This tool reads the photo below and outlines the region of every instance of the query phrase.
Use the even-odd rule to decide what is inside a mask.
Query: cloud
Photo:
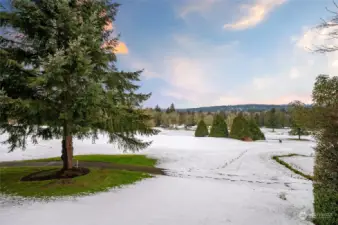
[[[178,10],[178,16],[184,19],[193,14],[201,15],[207,20],[213,21],[213,24],[218,24],[217,20],[218,21],[223,20],[222,24],[224,29],[231,30],[242,30],[254,27],[265,20],[270,13],[279,6],[283,4],[289,0],[256,0],[244,1],[218,0],[187,0],[185,4],[181,5]],[[229,23],[223,23],[228,20],[233,20],[234,17],[236,19]],[[193,21],[198,21],[194,19]]]
[[[129,51],[125,43],[123,42],[119,42],[117,46],[115,47],[114,52],[117,54],[128,54],[129,52]]]
[[[301,76],[300,75],[300,74],[297,68],[292,68],[290,72],[289,77],[292,79],[296,79]]]
[[[129,52],[128,48],[124,42],[119,41],[115,47],[112,46],[106,43],[102,44],[101,48],[111,48],[114,53],[117,54],[128,54]]]
[[[297,100],[302,102],[306,104],[311,104],[312,102],[311,96],[309,95],[285,95],[287,96],[282,96],[279,98],[275,99],[276,104],[283,103],[287,104],[292,102],[293,101]]]
[[[134,70],[139,70],[143,69],[143,71],[142,76],[147,79],[157,78],[161,77],[160,74],[159,74],[155,72],[150,69],[151,68],[151,64],[146,62],[142,60],[136,59],[132,56],[129,55],[128,59],[127,60],[130,68]]]
[[[180,17],[184,18],[188,15],[194,13],[198,13],[202,14],[208,11],[212,8],[214,4],[221,1],[222,0],[188,0],[186,4],[179,8],[178,12]]]
[[[225,24],[224,27],[226,29],[237,30],[241,30],[253,27],[262,22],[268,15],[271,11],[277,7],[287,1],[285,0],[259,0],[254,3],[255,4],[250,5],[246,4],[241,6],[242,11],[246,12],[235,22],[229,24]]]
[[[109,21],[105,24],[104,29],[105,31],[109,31],[113,30],[114,26],[113,28],[113,24],[112,21]]]
[[[328,45],[338,45],[338,40],[327,39],[327,34],[330,31],[321,31],[304,27],[298,36],[293,35],[291,38],[291,46],[290,50],[282,53],[286,62],[284,67],[277,69],[272,74],[258,75],[254,77],[242,87],[232,92],[232,96],[243,96],[247,103],[252,103],[256,102],[269,104],[286,104],[294,100],[299,100],[305,103],[311,103],[311,98],[312,90],[316,77],[320,74],[327,74],[333,76],[338,74],[336,72],[338,64],[338,52],[334,52],[327,54],[312,53],[310,49],[315,46]],[[268,59],[269,63],[273,63],[272,59]]]
[[[172,97],[198,106],[209,105],[211,104],[210,99],[213,99],[217,94],[218,90],[222,90],[224,88],[223,83],[232,78],[229,76],[225,76],[226,72],[223,67],[232,64],[234,58],[228,57],[226,56],[231,55],[236,56],[236,49],[240,43],[236,41],[224,44],[215,45],[204,41],[199,40],[190,36],[182,35],[173,35],[173,47],[171,48],[171,54],[168,54],[163,61],[163,65],[160,65],[161,74],[161,78],[171,85],[165,89],[160,93],[164,96]],[[218,81],[219,81],[218,85],[214,84]],[[223,69],[224,74],[221,73]]]
[[[235,41],[228,43],[216,44],[204,41],[192,36],[181,34],[172,35],[171,42],[164,45],[153,52],[153,57],[150,57],[148,52],[141,55],[131,54],[123,58],[123,64],[131,69],[145,69],[142,74],[145,82],[150,79],[156,78],[162,80],[166,85],[160,88],[154,87],[158,92],[154,93],[156,100],[161,96],[166,99],[169,98],[174,100],[179,107],[179,101],[182,104],[188,104],[201,106],[211,104],[210,100],[217,96],[217,90],[224,89],[224,82],[230,83],[227,79],[231,80],[231,76],[225,76],[227,73],[223,66],[232,65],[237,54],[235,49],[240,45]],[[231,55],[234,57],[227,57]]]
[[[311,103],[311,93],[316,76],[321,73],[325,73],[329,67],[327,57],[319,54],[318,55],[310,54],[298,45],[302,35],[295,39],[291,47],[281,50],[287,52],[277,52],[277,55],[283,54],[284,66],[280,67],[276,67],[281,59],[277,57],[273,58],[269,55],[258,65],[262,66],[256,70],[251,69],[256,62],[252,57],[240,53],[241,45],[238,41],[227,43],[215,44],[185,35],[173,35],[173,43],[167,45],[168,49],[161,49],[154,58],[148,59],[142,59],[144,63],[133,63],[139,68],[146,68],[145,74],[148,79],[154,78],[161,79],[168,84],[164,87],[160,88],[156,94],[156,99],[171,99],[177,107],[192,107],[218,105],[257,103],[268,104],[287,104],[294,100],[299,100],[307,103]],[[331,61],[332,67],[337,66],[337,61]],[[141,61],[134,58],[134,62]],[[263,74],[258,71],[265,71]],[[152,72],[147,74],[147,70]]]
[[[243,104],[247,103],[246,100],[240,97],[238,97],[232,96],[228,94],[228,95],[221,96],[217,98],[216,96],[216,98],[212,103],[212,104],[217,105],[228,105]]]
[[[312,63],[317,59],[313,55],[306,52],[298,47],[295,41],[289,53],[283,53],[287,58],[290,65],[283,68],[275,68],[276,63],[278,63],[279,58],[273,59],[269,56],[261,62],[261,66],[265,74],[251,70],[252,66],[257,66],[255,60],[250,56],[240,53],[241,46],[238,41],[218,44],[201,40],[195,37],[184,35],[173,35],[173,42],[157,52],[155,58],[138,60],[135,57],[132,64],[139,68],[146,68],[144,75],[149,79],[154,78],[161,79],[168,84],[155,94],[157,99],[164,98],[170,98],[179,107],[189,107],[231,104],[259,103],[272,104],[285,104],[297,99],[308,103],[311,99],[311,93],[314,80],[322,68],[316,68],[317,64]]]
[[[146,53],[139,55],[128,55],[130,60],[129,64],[138,69],[145,68],[143,75],[148,79],[161,79],[165,85],[158,87],[153,94],[158,102],[154,104],[171,101],[178,107],[189,107],[219,105],[253,103],[276,104],[287,104],[295,99],[307,103],[311,103],[311,93],[316,76],[320,74],[328,74],[335,75],[338,65],[338,53],[325,54],[311,54],[305,46],[310,46],[328,43],[324,32],[318,36],[318,32],[304,27],[298,34],[290,36],[290,41],[286,40],[286,47],[278,48],[269,55],[257,53],[253,56],[244,51],[239,41],[216,42],[196,36],[184,34],[172,35],[170,42],[158,46]]]
[[[336,68],[338,65],[338,51],[336,51],[325,54],[315,53],[317,54],[309,54],[318,48],[325,46],[327,47],[331,47],[335,48],[338,44],[338,38],[333,38],[329,37],[329,34],[337,29],[337,27],[333,27],[326,29],[309,29],[306,27],[304,27],[302,33],[298,36],[296,36],[292,39],[296,46],[297,50],[303,53],[308,53],[308,65],[313,65],[316,61],[316,67],[323,69],[322,73],[326,73],[329,75],[336,75]]]

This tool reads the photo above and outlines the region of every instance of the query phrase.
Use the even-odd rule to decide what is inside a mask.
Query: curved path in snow
[[[313,153],[312,147],[313,143],[306,142],[286,141],[281,144],[275,141],[247,143],[229,139],[205,138],[198,138],[192,137],[192,132],[182,131],[165,131],[152,138],[153,144],[143,152],[151,157],[159,159],[159,167],[166,169],[170,176],[160,176],[142,181],[134,185],[90,196],[78,198],[58,199],[52,202],[32,201],[2,197],[0,201],[0,221],[2,225],[54,225],[62,223],[88,225],[96,224],[105,225],[117,224],[122,225],[222,225],[226,224],[239,225],[255,224],[260,225],[301,225],[312,224],[302,219],[301,213],[312,211],[312,183],[295,174],[273,161],[271,157],[278,154],[296,153],[308,155]],[[0,156],[0,161],[5,161],[58,156],[59,141],[52,141],[29,147],[24,153],[16,152],[7,154],[1,149]],[[101,138],[97,145],[92,145],[90,140],[75,142],[76,154],[104,153],[108,154],[119,152],[106,143],[105,138]],[[280,196],[286,196],[285,200]]]

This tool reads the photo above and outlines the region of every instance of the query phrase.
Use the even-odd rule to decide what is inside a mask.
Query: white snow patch
[[[242,142],[237,140],[218,138],[193,138],[193,131],[162,130],[159,135],[144,139],[153,141],[152,145],[140,153],[159,159],[158,167],[167,168],[169,176],[157,176],[120,189],[113,189],[107,192],[85,197],[78,197],[71,200],[61,199],[51,202],[23,200],[19,204],[6,199],[0,201],[0,216],[2,225],[53,225],[60,224],[60,214],[70,224],[90,225],[94,224],[107,225],[115,224],[132,225],[148,225],[153,224],[170,225],[174,224],[195,225],[218,225],[222,224],[239,225],[255,224],[264,225],[276,224],[281,225],[300,225],[311,224],[298,216],[303,212],[312,210],[312,183],[293,173],[270,158],[274,155],[293,153],[308,155],[313,154],[314,142],[284,141],[280,143],[275,140],[256,142]],[[42,141],[37,145],[30,144],[25,152],[18,150],[8,154],[6,146],[0,146],[0,161],[4,161],[60,156],[61,140],[52,141]],[[90,140],[74,142],[75,154],[109,154],[122,153],[117,148],[107,143],[107,138],[103,136],[93,145]],[[280,198],[282,192],[286,200]]]
[[[295,156],[291,157],[283,157],[282,160],[288,163],[295,168],[306,174],[311,175],[313,175],[314,163],[314,157]]]

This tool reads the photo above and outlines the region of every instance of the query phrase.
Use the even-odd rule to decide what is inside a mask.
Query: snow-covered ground
[[[314,163],[314,157],[295,156],[291,157],[283,157],[282,160],[290,164],[290,165],[306,174],[311,175],[313,175]]]
[[[153,144],[141,153],[159,159],[158,167],[166,168],[170,176],[160,176],[142,181],[136,184],[90,196],[67,199],[60,199],[52,202],[34,201],[22,201],[18,204],[3,196],[0,202],[0,224],[5,225],[54,225],[62,223],[88,225],[96,224],[105,225],[117,224],[126,225],[181,225],[225,225],[245,225],[249,224],[266,225],[300,225],[311,224],[303,219],[304,212],[311,212],[313,199],[312,194],[312,183],[293,173],[270,158],[274,155],[294,153],[308,155],[313,154],[314,142],[304,142],[284,140],[282,144],[275,140],[271,140],[256,142],[245,142],[229,139],[207,138],[193,138],[193,131],[171,130],[163,130],[160,134],[146,139],[153,140]],[[8,154],[5,146],[0,146],[0,161],[4,161],[48,157],[60,155],[60,140],[54,141],[44,141],[36,145],[30,145],[25,152],[19,150]],[[107,139],[103,137],[94,144],[90,140],[75,141],[75,154],[109,154],[121,152],[114,147],[106,143]],[[287,133],[278,135],[275,131],[274,135],[286,137]],[[268,132],[267,139],[275,139]],[[279,196],[286,196],[285,201]]]
[[[281,140],[293,138],[291,139],[298,139],[298,136],[290,135],[289,134],[290,129],[275,129],[273,133],[271,128],[263,128],[261,129],[265,135],[267,139],[281,139]],[[315,140],[313,136],[301,136],[301,139],[309,140],[314,142]]]

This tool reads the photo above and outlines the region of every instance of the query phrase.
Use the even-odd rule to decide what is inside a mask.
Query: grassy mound
[[[20,181],[22,177],[41,171],[46,170],[46,167],[41,168],[23,167],[18,167],[16,168],[1,168],[0,171],[1,182],[0,189],[0,193],[26,197],[35,197],[39,198],[54,197],[77,195],[81,195],[104,191],[110,188],[117,187],[133,183],[142,179],[152,177],[145,173],[104,169],[90,168],[90,173],[86,175],[70,179],[51,180],[30,182],[26,181]],[[61,168],[52,168],[48,167],[49,172],[57,171]]]
[[[74,160],[93,162],[113,163],[120,165],[121,169],[111,169],[102,167],[88,168],[88,171],[84,171],[83,175],[72,178],[63,179],[63,177],[57,177],[61,167],[52,167],[48,166],[38,167],[25,167],[21,165],[19,160],[18,167],[0,167],[0,179],[1,183],[0,188],[0,193],[28,197],[36,197],[40,198],[51,197],[55,197],[75,195],[81,195],[103,191],[113,187],[118,187],[122,185],[130,184],[145,178],[151,177],[148,173],[133,171],[129,171],[123,170],[124,167],[137,166],[141,169],[144,168],[154,168],[155,170],[156,159],[147,158],[145,155],[137,155],[130,154],[126,155],[79,155],[74,157]],[[26,160],[22,162],[40,162],[61,161],[60,157],[54,157],[56,158],[51,158],[31,160]],[[51,180],[42,180],[45,178],[49,178]],[[37,181],[30,181],[32,180],[39,180]]]
[[[80,155],[74,156],[74,162],[76,162],[76,160],[83,161],[104,162],[122,164],[128,165],[147,166],[154,167],[156,163],[156,159],[149,158],[144,155],[135,155],[131,154],[123,155],[104,155],[97,154],[93,155]],[[55,158],[50,158],[31,160],[26,160],[24,161],[31,162],[44,162],[57,161],[61,161],[61,157],[53,157]]]

